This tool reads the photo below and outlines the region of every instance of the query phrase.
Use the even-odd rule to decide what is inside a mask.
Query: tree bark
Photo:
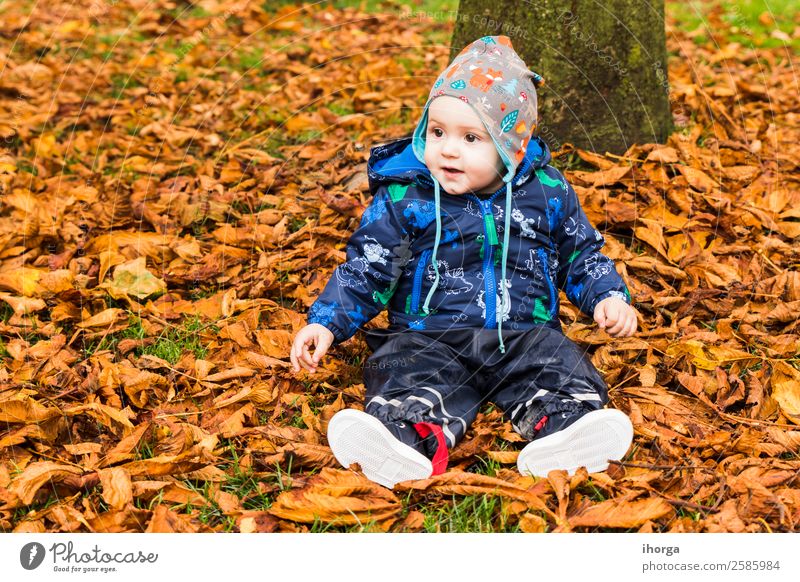
[[[555,150],[567,141],[585,150],[623,154],[633,143],[664,142],[673,128],[668,93],[664,0],[552,0],[544,2],[529,0],[461,0],[452,43],[451,57],[455,57],[467,44],[485,35],[506,35],[530,68],[545,78],[545,84],[539,91],[539,125],[536,132]]]

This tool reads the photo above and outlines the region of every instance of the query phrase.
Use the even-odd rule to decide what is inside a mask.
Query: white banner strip
[[[432,580],[439,576],[467,582],[505,579],[537,581],[571,579],[580,576],[624,582],[637,580],[757,580],[766,582],[798,579],[798,538],[790,534],[609,534],[178,534],[7,534],[0,537],[0,568],[3,580],[102,580],[110,582],[179,580],[187,582],[243,580],[326,580],[407,582],[414,579]]]

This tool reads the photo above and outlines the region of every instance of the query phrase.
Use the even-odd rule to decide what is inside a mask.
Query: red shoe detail
[[[543,428],[546,423],[548,419],[548,416],[543,416],[541,420],[538,422],[534,428],[535,433],[537,433]]]
[[[435,454],[431,460],[433,468],[432,476],[444,473],[447,467],[449,456],[445,438],[440,425],[432,423],[421,422],[413,425],[420,437],[424,438],[433,433],[437,441],[437,448]]]

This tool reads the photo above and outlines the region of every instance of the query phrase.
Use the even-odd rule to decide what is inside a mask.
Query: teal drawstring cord
[[[431,175],[434,184],[435,198],[436,232],[431,261],[435,272],[435,279],[433,284],[426,297],[423,307],[423,311],[425,315],[429,315],[429,303],[438,285],[440,278],[438,267],[437,253],[441,235],[440,199],[440,186],[437,180]]]
[[[505,348],[502,335],[502,326],[503,316],[506,306],[505,302],[506,286],[506,267],[509,243],[511,204],[511,196],[512,188],[511,181],[508,180],[506,190],[506,200],[504,225],[503,248],[500,291],[501,305],[498,315],[498,328],[499,348],[501,353],[505,355]],[[510,293],[509,295],[509,303],[510,301]]]
[[[501,304],[498,316],[498,328],[499,348],[501,353],[505,354],[505,347],[502,335],[502,326],[503,314],[506,308],[505,295],[506,268],[509,243],[511,207],[511,196],[512,188],[510,180],[506,185],[506,201],[503,242],[503,251],[501,273],[500,298]],[[438,267],[437,254],[441,236],[440,197],[440,186],[437,180],[431,176],[434,183],[436,224],[436,235],[431,259],[435,274],[435,280],[427,295],[422,309],[425,315],[430,315],[429,303],[438,285],[440,278]]]

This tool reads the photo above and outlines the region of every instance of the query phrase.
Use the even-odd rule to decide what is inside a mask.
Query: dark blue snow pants
[[[515,430],[528,440],[533,438],[537,424],[545,416],[551,417],[564,411],[580,415],[603,407],[608,400],[607,387],[602,377],[580,348],[560,331],[545,326],[527,330],[502,330],[506,354],[500,353],[497,329],[463,328],[440,331],[412,331],[368,330],[366,340],[374,352],[364,366],[365,411],[381,420],[398,438],[429,455],[435,446],[431,440],[423,445],[412,426],[420,423],[440,426],[448,449],[454,447],[463,437],[483,404],[488,401],[494,402],[511,422]]]

